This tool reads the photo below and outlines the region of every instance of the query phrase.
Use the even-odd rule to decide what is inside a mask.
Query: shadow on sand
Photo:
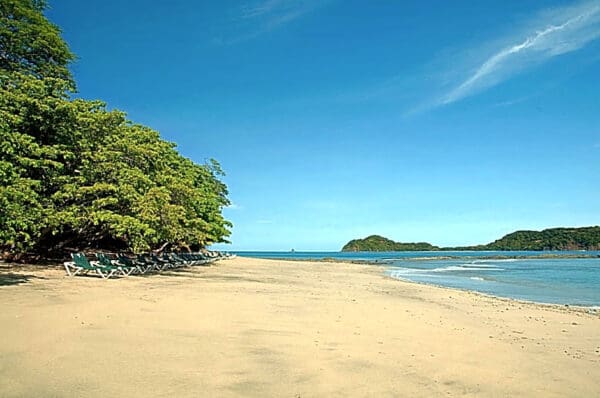
[[[31,274],[7,273],[0,273],[0,287],[7,286],[17,285],[27,283],[31,281],[29,280],[36,279],[45,279]]]

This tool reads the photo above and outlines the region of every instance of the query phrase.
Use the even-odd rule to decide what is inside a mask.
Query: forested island
[[[555,251],[578,250],[600,250],[600,225],[591,227],[571,228],[553,228],[540,231],[517,231],[509,234],[491,243],[474,246],[450,247],[439,247],[426,242],[412,243],[403,243],[394,241],[378,235],[372,235],[363,239],[352,240],[342,247],[342,251],[348,252],[357,251],[442,251],[461,250],[484,251],[492,250],[503,251],[537,251],[548,250]]]
[[[377,235],[372,235],[363,239],[357,239],[349,241],[342,249],[342,251],[350,252],[361,251],[427,251],[442,250],[438,247],[430,244],[425,242],[415,243],[406,243],[396,242],[387,238]]]
[[[135,252],[164,249],[200,248],[213,243],[226,241],[232,224],[222,216],[222,209],[229,204],[227,186],[220,180],[224,172],[214,159],[200,165],[179,154],[174,143],[163,140],[157,131],[129,120],[124,112],[112,109],[100,100],[86,100],[75,96],[76,86],[68,65],[76,58],[61,37],[59,28],[47,20],[43,13],[46,5],[44,0],[13,0],[2,2],[0,9],[0,256],[14,260],[25,255],[35,258],[60,257],[71,251],[90,249],[108,249]]]

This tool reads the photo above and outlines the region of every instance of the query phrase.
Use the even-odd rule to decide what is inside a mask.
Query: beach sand
[[[239,258],[220,261],[209,267],[191,267],[156,275],[105,280],[95,277],[66,277],[63,269],[0,266],[0,397],[400,397],[468,396],[477,397],[600,397],[600,316],[586,311],[493,298],[473,293],[398,281],[384,276],[381,267],[354,264],[247,259]]]

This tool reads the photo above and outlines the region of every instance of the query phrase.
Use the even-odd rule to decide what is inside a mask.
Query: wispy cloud
[[[600,0],[588,0],[573,6],[558,8],[544,11],[533,18],[521,29],[519,34],[512,34],[497,41],[504,45],[498,46],[477,62],[466,67],[462,79],[443,94],[436,100],[433,106],[449,104],[478,93],[502,82],[524,70],[547,61],[554,57],[580,49],[600,36]]]
[[[217,41],[222,44],[233,44],[249,40],[270,32],[287,24],[332,1],[330,0],[263,0],[247,3],[236,11],[230,27],[235,33],[229,34]]]
[[[242,5],[242,11],[241,18],[252,18],[259,17],[263,15],[268,14],[272,12],[286,3],[286,0],[267,0],[260,3]]]

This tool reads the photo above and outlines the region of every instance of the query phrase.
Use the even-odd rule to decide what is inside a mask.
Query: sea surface
[[[596,307],[600,306],[600,252],[558,252],[490,251],[474,252],[467,252],[234,252],[241,256],[270,259],[331,259],[351,261],[366,261],[384,267],[387,274],[394,278],[429,284],[481,292],[495,296],[545,303]],[[556,258],[559,256],[593,256],[590,258]]]

